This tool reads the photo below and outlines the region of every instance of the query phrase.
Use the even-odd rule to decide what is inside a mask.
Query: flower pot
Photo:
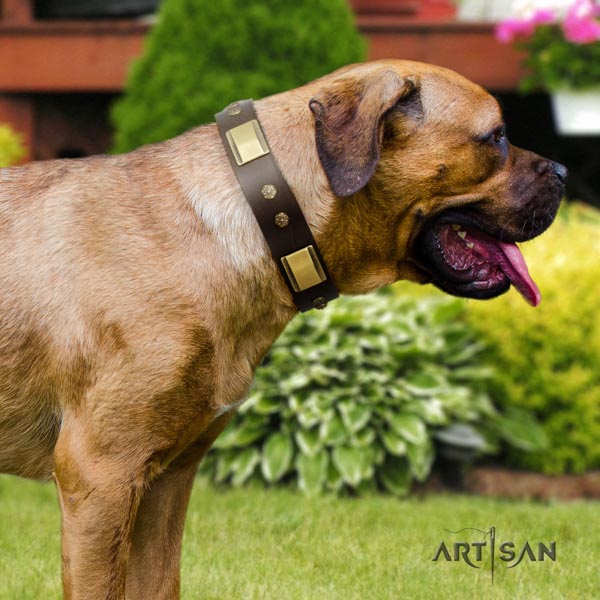
[[[100,18],[136,16],[155,12],[161,0],[37,0],[34,5],[36,17],[41,18]]]
[[[565,135],[600,135],[600,87],[589,90],[582,91],[564,90],[552,93],[552,102],[556,129],[558,133]]]

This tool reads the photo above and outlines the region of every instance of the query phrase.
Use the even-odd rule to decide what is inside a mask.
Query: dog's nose
[[[561,183],[565,183],[568,173],[567,168],[563,165],[559,163],[549,160],[544,159],[537,164],[536,170],[539,175],[543,175],[547,173],[551,173],[557,177]]]
[[[562,183],[565,183],[568,175],[568,169],[563,165],[559,163],[551,161],[551,167],[554,173]]]

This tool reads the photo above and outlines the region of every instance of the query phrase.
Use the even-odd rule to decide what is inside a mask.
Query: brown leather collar
[[[252,209],[273,256],[299,310],[304,312],[313,308],[321,309],[339,295],[308,225],[294,195],[277,166],[257,117],[252,100],[243,100],[231,104],[214,116],[228,157],[242,189]]]

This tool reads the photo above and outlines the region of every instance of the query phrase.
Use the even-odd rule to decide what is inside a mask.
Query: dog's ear
[[[315,118],[316,143],[319,158],[334,193],[339,196],[348,196],[363,188],[371,178],[378,164],[383,140],[385,116],[394,108],[415,95],[417,87],[414,79],[401,77],[394,70],[388,70],[363,78],[350,78],[339,81],[336,86],[325,91],[310,100],[309,106]]]

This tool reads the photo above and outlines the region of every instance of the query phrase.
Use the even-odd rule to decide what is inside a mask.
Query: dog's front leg
[[[186,512],[198,464],[198,461],[184,467],[169,470],[159,476],[145,493],[141,502],[136,519],[129,558],[127,565],[126,594],[127,600],[144,600],[150,598],[154,600],[174,600],[179,599],[181,546]]]
[[[65,419],[55,450],[55,475],[62,515],[62,539],[63,591],[65,599],[80,600],[122,600],[125,596],[126,567],[134,521],[144,487],[149,479],[151,465],[134,451],[120,451],[117,443],[113,444],[114,453],[94,447],[87,423],[80,419]]]
[[[222,415],[213,422],[195,443],[189,447],[168,466],[167,470],[156,478],[145,492],[141,501],[136,518],[127,568],[126,594],[127,600],[175,600],[179,598],[180,584],[180,565],[181,549],[186,512],[198,465],[214,441],[232,417],[233,411]]]

